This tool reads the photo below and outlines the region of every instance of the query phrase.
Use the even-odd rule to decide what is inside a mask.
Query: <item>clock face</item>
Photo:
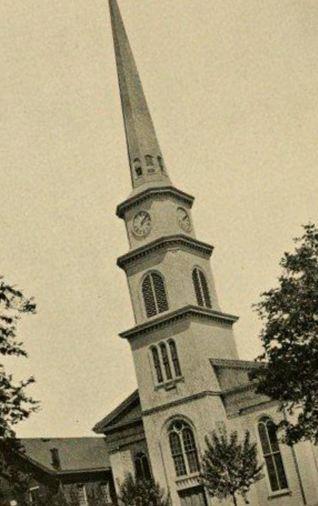
[[[191,221],[188,212],[183,208],[179,207],[177,210],[177,217],[178,223],[181,228],[182,229],[187,232],[190,232],[192,227],[191,225]]]
[[[133,220],[133,231],[135,235],[139,237],[143,237],[147,236],[150,232],[151,228],[151,218],[149,213],[145,211],[139,211],[135,216]]]

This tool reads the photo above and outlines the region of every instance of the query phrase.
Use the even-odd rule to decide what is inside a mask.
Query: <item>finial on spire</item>
[[[116,0],[109,0],[113,37],[122,108],[131,174],[133,189],[140,187],[141,191],[145,186],[166,186],[171,184],[170,180],[167,174],[163,158],[156,135],[136,65],[121,16],[118,5]]]

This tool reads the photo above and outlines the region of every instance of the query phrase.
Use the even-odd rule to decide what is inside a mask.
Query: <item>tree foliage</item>
[[[124,506],[169,506],[170,504],[169,498],[165,495],[164,491],[160,487],[154,480],[146,480],[135,478],[130,472],[120,485],[119,496],[120,503]]]
[[[289,445],[304,439],[310,440],[316,444],[318,443],[318,229],[314,224],[305,225],[303,237],[293,239],[296,244],[295,251],[291,253],[285,253],[280,263],[282,270],[278,286],[262,294],[261,301],[256,305],[256,309],[264,324],[261,336],[264,352],[257,360],[267,361],[267,367],[256,370],[252,375],[258,379],[257,393],[265,394],[280,403],[280,407],[287,415],[280,425],[283,430],[284,439]]]
[[[262,466],[258,465],[257,456],[257,448],[256,443],[251,442],[249,431],[246,431],[243,441],[239,440],[238,434],[235,430],[229,434],[224,428],[220,430],[212,432],[210,437],[206,436],[205,440],[207,446],[202,459],[202,480],[207,489],[210,496],[215,497],[221,500],[231,497],[234,504],[237,505],[237,496],[241,495],[248,505],[247,495],[252,484],[262,478],[261,470]]]
[[[26,392],[26,387],[35,381],[32,377],[26,380],[14,383],[12,375],[6,372],[4,364],[0,362],[0,433],[1,447],[0,472],[5,469],[6,473],[8,479],[14,482],[18,477],[19,472],[12,465],[12,452],[21,451],[21,446],[19,442],[15,437],[14,426],[19,422],[29,417],[32,412],[37,408],[37,404]],[[27,356],[22,344],[17,337],[17,326],[22,314],[35,312],[35,305],[32,299],[28,299],[20,291],[6,283],[0,277],[0,355],[4,358],[10,356],[23,357]],[[19,486],[23,486],[23,481],[21,478]]]

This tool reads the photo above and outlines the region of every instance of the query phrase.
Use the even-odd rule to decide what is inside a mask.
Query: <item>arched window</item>
[[[144,452],[140,452],[135,455],[135,457],[134,461],[136,478],[141,480],[145,479],[146,480],[150,480],[152,476],[151,474],[148,457],[147,456]]]
[[[154,366],[156,373],[156,378],[158,383],[162,383],[163,381],[163,376],[160,362],[158,350],[156,347],[152,347],[151,350],[153,361]]]
[[[160,348],[161,352],[162,360],[164,366],[166,378],[168,380],[172,379],[172,375],[170,363],[169,358],[167,351],[166,344],[164,343],[160,343]]]
[[[200,269],[196,267],[193,270],[192,276],[194,288],[197,300],[199,306],[207,307],[211,308],[211,302],[208,285],[205,275]]]
[[[146,164],[148,167],[152,167],[154,165],[153,161],[153,157],[151,155],[147,155],[145,156]]]
[[[276,431],[276,426],[272,420],[268,417],[263,417],[258,424],[258,430],[268,476],[271,488],[273,492],[281,490],[287,489],[288,485],[283,463],[278,441]]]
[[[177,348],[175,343],[173,340],[169,340],[169,343],[168,341],[171,356],[174,370],[174,372],[177,377],[182,375],[181,370],[181,369],[178,357]]]
[[[133,166],[137,177],[143,176],[142,175],[142,170],[141,163],[139,158],[135,158],[133,162]]]
[[[168,305],[164,283],[163,278],[159,273],[154,272],[147,275],[143,281],[142,286],[142,291],[146,312],[148,318],[162,312],[168,310]]]
[[[199,464],[197,451],[193,432],[190,426],[182,420],[176,420],[170,424],[168,431],[171,453],[174,463],[176,474],[178,476],[182,476],[194,473],[199,471]]]

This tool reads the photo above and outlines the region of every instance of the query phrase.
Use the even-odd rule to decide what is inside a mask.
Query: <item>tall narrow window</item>
[[[278,441],[276,431],[276,427],[273,421],[268,417],[264,417],[259,421],[258,428],[260,439],[270,485],[273,492],[281,490],[287,489],[288,485],[283,463]]]
[[[161,156],[158,156],[157,158],[160,169],[163,174],[164,172],[164,165],[163,160]]]
[[[169,358],[167,351],[166,344],[161,342],[160,347],[162,358],[163,363],[165,371],[166,379],[168,380],[172,379],[172,375],[170,363]]]
[[[158,383],[162,383],[163,381],[163,376],[160,361],[158,350],[156,347],[152,347],[151,350],[153,361],[154,366],[156,373],[156,378]]]
[[[141,163],[139,158],[135,158],[133,162],[134,169],[137,177],[143,176],[142,175],[142,170]]]
[[[197,451],[193,432],[190,426],[182,420],[175,420],[170,426],[168,431],[169,433],[169,438],[171,453],[174,462],[176,474],[178,476],[182,476],[198,472],[199,470],[199,464]]]
[[[169,343],[168,341],[171,356],[174,370],[174,372],[177,377],[182,375],[178,356],[177,349],[175,342],[173,340],[169,340]]]
[[[168,305],[166,293],[163,278],[159,273],[153,272],[145,277],[142,284],[142,290],[145,307],[147,316],[150,317],[162,312],[168,310]]]
[[[211,302],[208,285],[205,275],[200,269],[196,267],[193,271],[192,276],[194,288],[197,300],[199,306],[207,307],[211,308]]]
[[[135,470],[136,478],[141,479],[150,480],[152,476],[151,473],[148,458],[146,454],[142,452],[140,452],[135,455],[134,463],[135,465]]]

